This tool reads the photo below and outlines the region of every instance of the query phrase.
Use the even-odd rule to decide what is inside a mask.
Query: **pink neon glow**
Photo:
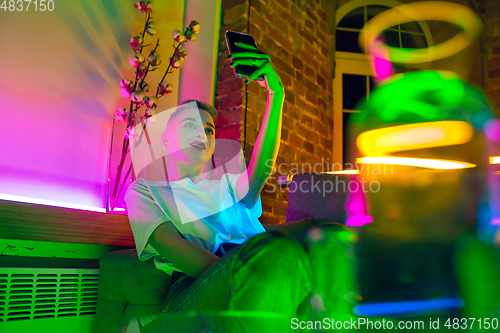
[[[373,55],[373,64],[375,73],[377,77],[381,80],[385,80],[389,78],[393,75],[393,69],[392,65],[388,59],[384,57],[381,53],[377,52],[376,51]]]
[[[496,142],[500,141],[500,119],[490,119],[484,126],[484,130],[485,134],[488,138],[491,141]]]
[[[358,198],[358,200],[353,200],[346,203],[346,210],[352,215],[362,215],[366,214],[366,203]]]
[[[495,217],[497,218],[492,218],[490,222],[491,225],[500,225],[500,217]]]
[[[4,194],[0,194],[0,200],[12,201],[19,202],[35,204],[43,205],[47,206],[60,207],[74,209],[82,210],[99,212],[106,213],[106,209],[104,208],[85,206],[81,205],[55,201],[19,196]]]
[[[21,15],[3,15],[1,21],[2,26],[17,26],[16,30],[4,35],[2,42],[16,52],[16,57],[5,53],[2,59],[9,66],[3,66],[0,78],[0,97],[2,114],[8,112],[14,121],[5,123],[0,134],[2,144],[2,157],[0,161],[0,200],[13,200],[82,209],[102,211],[106,208],[108,163],[113,118],[116,108],[130,104],[121,96],[119,83],[122,79],[136,77],[127,59],[134,54],[127,40],[123,40],[123,35],[132,36],[138,32],[143,16],[127,6],[120,6],[116,17],[102,6],[89,6],[86,2],[71,1],[51,12],[50,19],[30,9]],[[181,99],[196,98],[213,104],[214,88],[212,76],[215,72],[217,55],[214,51],[214,36],[219,33],[213,27],[219,23],[218,11],[211,1],[192,1],[186,4],[155,7],[155,17],[161,20],[162,28],[155,37],[148,38],[145,43],[156,43],[157,38],[161,40],[164,60],[173,52],[171,32],[195,18],[201,21],[204,37],[185,45],[189,55],[182,70],[169,75],[167,81],[175,86],[178,93],[161,99],[157,110],[165,110],[175,106]],[[114,155],[122,146],[124,128],[114,132]],[[113,163],[110,170],[116,169],[117,163]],[[178,79],[182,72],[182,86]],[[161,71],[166,71],[166,66],[161,66]]]
[[[356,185],[357,191],[353,192],[349,192],[347,200],[345,206],[348,218],[346,222],[346,226],[362,226],[367,223],[373,223],[373,217],[368,215],[365,194],[363,191],[363,188],[359,181],[359,176],[353,176],[350,181],[356,182],[358,186]]]
[[[390,61],[388,46],[384,42],[382,36],[378,36],[376,39],[369,43],[368,48],[368,52],[372,57],[372,61],[371,63],[372,69],[375,74],[377,84],[382,83],[379,81],[384,81],[390,78],[394,74],[392,65]]]
[[[355,215],[357,216],[352,216],[346,220],[346,226],[362,226],[367,223],[372,223],[373,221],[373,217],[368,215]]]
[[[357,184],[355,192],[351,191],[349,192],[347,201],[346,202],[345,207],[348,214],[348,217],[356,215],[367,215],[367,208],[365,194],[363,191],[363,187],[359,180],[359,176],[352,176],[349,180]]]

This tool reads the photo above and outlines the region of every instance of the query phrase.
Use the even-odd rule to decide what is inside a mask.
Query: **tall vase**
[[[124,195],[128,187],[135,179],[135,175],[131,159],[130,146],[129,139],[124,136],[127,126],[127,122],[116,121],[114,118],[112,129],[110,151],[109,156],[107,194],[107,205],[106,209],[107,213],[122,214],[127,215],[126,204],[124,200]]]

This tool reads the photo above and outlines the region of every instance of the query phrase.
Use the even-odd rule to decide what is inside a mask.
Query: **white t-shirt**
[[[230,174],[226,173],[218,180],[203,180],[194,184],[190,178],[186,178],[176,181],[151,181],[140,178],[131,183],[126,192],[124,197],[139,259],[144,261],[154,257],[155,267],[171,275],[174,270],[181,271],[166,259],[148,243],[149,237],[160,224],[166,221],[171,221],[183,237],[213,253],[217,251],[220,244],[224,242],[241,243],[265,230],[258,219],[262,213],[261,195],[252,209],[248,209],[235,195],[236,181],[241,174]]]

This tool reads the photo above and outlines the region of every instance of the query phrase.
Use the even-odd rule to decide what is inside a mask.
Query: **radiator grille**
[[[0,322],[22,320],[34,320],[42,318],[52,318],[74,316],[91,315],[95,314],[97,301],[98,281],[98,269],[73,269],[59,268],[55,269],[41,268],[0,268]]]

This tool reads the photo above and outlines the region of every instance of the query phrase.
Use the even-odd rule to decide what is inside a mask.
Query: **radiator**
[[[0,268],[0,332],[5,333],[21,333],[25,331],[54,333],[59,332],[75,332],[90,333],[96,309],[98,286],[98,269],[64,268],[16,268]]]

